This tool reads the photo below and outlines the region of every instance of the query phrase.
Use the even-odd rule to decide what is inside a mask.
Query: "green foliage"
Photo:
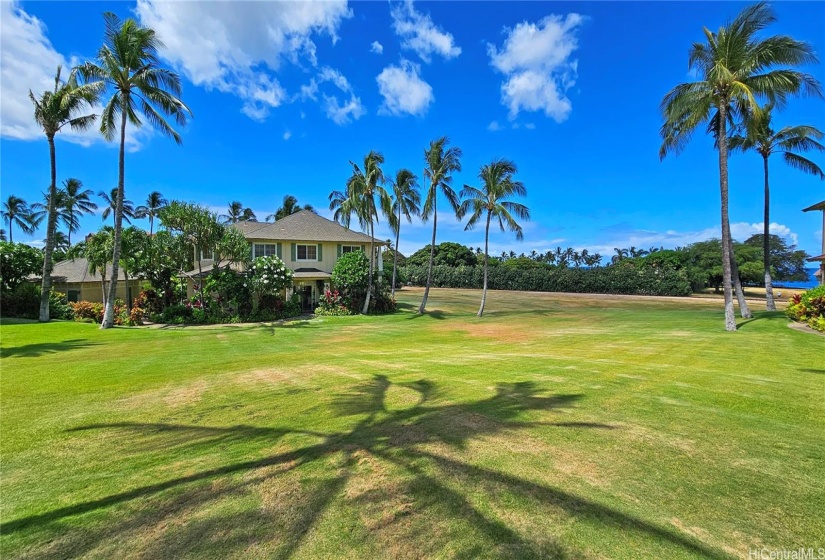
[[[805,292],[800,295],[795,295],[786,309],[786,315],[795,321],[806,322],[810,327],[820,331],[825,332],[825,286],[818,286]]]
[[[72,320],[74,315],[71,307],[67,300],[66,294],[52,290],[51,289],[49,300],[49,315],[50,319]]]
[[[544,291],[555,292],[676,296],[687,296],[692,292],[685,272],[668,269],[664,270],[618,266],[587,269],[565,268],[527,270],[500,266],[489,268],[488,288],[496,290]],[[433,266],[432,286],[439,287],[481,289],[483,281],[483,266],[466,267]],[[404,272],[409,283],[418,286],[426,284],[427,266],[406,266]]]
[[[41,286],[32,282],[23,282],[11,290],[3,291],[0,295],[0,313],[4,317],[10,317],[30,319],[39,319]],[[65,294],[51,290],[49,299],[50,319],[71,319],[73,315],[72,310],[66,302]]]
[[[500,265],[506,268],[525,270],[534,269],[547,269],[548,265],[525,256],[521,256],[519,257],[506,259]],[[498,265],[498,261],[491,258],[488,264],[494,266]],[[483,255],[479,260],[479,265],[483,265]]]
[[[275,294],[284,289],[292,285],[293,275],[293,271],[287,268],[281,259],[274,255],[272,256],[259,257],[253,260],[248,269],[248,278],[247,283],[249,288],[255,293],[259,295],[270,294]]]
[[[324,295],[319,301],[319,305],[315,310],[315,315],[334,316],[343,316],[355,314],[357,312],[346,305],[344,299],[338,290],[331,291],[326,291]]]
[[[337,261],[333,269],[331,277],[333,284],[345,298],[356,296],[365,292],[368,284],[369,268],[369,260],[366,254],[362,251],[355,251],[343,254]]]
[[[219,307],[221,314],[230,316],[238,314],[247,316],[252,310],[252,293],[244,277],[228,268],[217,268],[212,270],[206,278],[205,285],[205,292],[211,296]]]
[[[444,242],[435,246],[433,266],[473,266],[477,264],[478,260],[476,255],[471,248],[452,242]],[[428,264],[430,255],[430,246],[427,245],[407,258],[406,266],[423,266]]]
[[[29,275],[42,273],[43,261],[43,252],[28,245],[20,243],[0,242],[0,285],[3,292],[14,290]]]
[[[797,250],[795,245],[786,243],[784,239],[772,233],[769,237],[769,245],[771,273],[773,281],[806,281],[808,277],[805,260],[811,256],[804,251]],[[744,245],[756,249],[759,261],[762,262],[763,248],[763,234],[756,234],[745,240]],[[759,284],[764,281],[764,275],[758,280]]]
[[[75,321],[100,323],[102,322],[104,309],[103,304],[96,302],[81,301],[79,302],[70,302],[69,305],[72,309]]]

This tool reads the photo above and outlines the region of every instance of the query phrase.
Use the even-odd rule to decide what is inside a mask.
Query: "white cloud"
[[[136,10],[141,22],[155,30],[166,46],[160,53],[195,84],[238,96],[243,102],[242,112],[256,120],[265,119],[271,109],[287,101],[288,96],[274,75],[284,60],[298,65],[304,60],[313,66],[317,66],[315,35],[329,35],[333,43],[337,41],[337,31],[343,19],[352,16],[345,0],[322,2],[245,2],[242,7],[230,2],[179,2],[138,0]]]
[[[371,44],[370,51],[379,55],[383,53],[383,45],[379,42],[376,40]]]
[[[383,103],[379,110],[379,114],[399,115],[408,114],[420,116],[424,115],[427,111],[434,98],[432,87],[419,76],[420,67],[407,60],[402,60],[398,66],[392,65],[385,67],[376,79],[378,83],[380,93],[383,98]]]
[[[495,120],[494,120],[488,125],[487,130],[492,131],[500,131],[502,128],[500,124]]]
[[[288,140],[290,139],[292,135],[291,131],[288,130],[283,133],[283,140]]]
[[[432,54],[438,54],[447,59],[451,59],[461,54],[461,48],[455,45],[453,36],[447,32],[443,31],[434,24],[429,14],[423,14],[415,10],[413,0],[407,0],[392,7],[391,14],[393,21],[393,29],[402,40],[401,44],[402,48],[414,51],[424,62],[430,63]]]
[[[550,15],[535,23],[523,22],[510,29],[506,29],[507,36],[500,50],[494,45],[487,44],[492,66],[506,77],[501,86],[502,103],[509,108],[510,119],[515,118],[520,111],[542,111],[557,122],[562,122],[567,118],[572,108],[570,100],[566,96],[567,90],[574,85],[577,74],[577,60],[571,58],[578,45],[576,31],[584,19],[580,14],[571,13],[566,16]]]
[[[536,127],[537,126],[533,123],[527,123],[526,125],[525,123],[525,128],[529,130],[534,130]]]
[[[356,96],[351,85],[343,74],[336,70],[325,66],[310,83],[301,87],[300,98],[305,99],[317,100],[321,85],[329,82],[350,98],[342,101],[336,95],[321,93],[322,105],[326,115],[337,124],[341,125],[358,119],[366,113],[359,97]]]

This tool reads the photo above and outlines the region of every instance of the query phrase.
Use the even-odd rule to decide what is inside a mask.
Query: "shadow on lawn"
[[[37,343],[5,348],[0,349],[0,357],[4,358],[13,357],[39,357],[45,354],[49,354],[67,351],[94,346],[100,344],[89,340],[79,339],[71,339],[58,342]]]
[[[312,532],[317,524],[343,523],[345,534],[353,533],[356,543],[365,539],[380,548],[377,554],[430,556],[450,550],[457,559],[488,555],[503,558],[565,558],[578,555],[536,527],[529,535],[529,520],[562,513],[585,523],[633,534],[629,540],[645,539],[653,551],[663,543],[705,557],[725,557],[696,539],[578,495],[490,468],[461,461],[449,449],[460,450],[475,439],[501,437],[525,427],[550,425],[568,429],[615,428],[609,425],[574,422],[543,423],[516,420],[527,411],[551,412],[571,407],[583,396],[578,394],[540,395],[532,382],[500,384],[492,397],[467,404],[434,404],[437,388],[426,380],[394,385],[408,396],[405,409],[395,408],[387,393],[394,386],[386,376],[378,375],[333,399],[330,410],[342,419],[359,416],[350,430],[331,433],[251,426],[207,427],[158,423],[121,423],[80,426],[70,431],[106,430],[133,443],[150,440],[170,454],[170,463],[195,456],[195,452],[228,453],[234,443],[260,442],[261,450],[285,449],[266,457],[234,462],[4,523],[0,530],[5,535],[27,530],[51,534],[38,536],[37,542],[52,541],[33,557],[59,557],[126,552],[152,557],[236,555],[290,558],[308,537],[316,544],[325,540]],[[70,517],[95,512],[99,516],[87,526],[72,525]],[[102,519],[99,510],[118,505],[117,513]],[[489,497],[495,507],[478,507],[478,496]],[[191,472],[197,461],[176,468]],[[516,503],[525,511],[507,510]],[[523,520],[517,524],[507,523],[513,517]]]

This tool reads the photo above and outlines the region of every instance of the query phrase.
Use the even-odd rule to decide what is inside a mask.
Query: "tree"
[[[219,218],[224,224],[232,224],[241,221],[256,221],[256,217],[251,208],[245,207],[238,201],[231,201],[228,206],[227,214],[220,215]]]
[[[104,226],[100,231],[87,237],[85,243],[85,247],[83,255],[87,260],[89,268],[89,272],[94,275],[99,271],[101,278],[101,285],[104,304],[107,302],[110,295],[106,288],[107,266],[111,261],[112,256],[113,230],[110,226]],[[113,298],[116,294],[111,294]]]
[[[124,277],[126,288],[127,309],[131,309],[132,305],[132,298],[130,297],[128,285],[130,273],[134,274],[139,268],[146,254],[150,251],[149,244],[149,237],[145,231],[134,226],[123,229],[121,240],[122,248],[121,252],[120,265],[124,273]]]
[[[403,215],[410,224],[413,216],[417,216],[420,212],[420,194],[418,190],[417,178],[410,170],[402,169],[396,172],[395,178],[390,181],[392,192],[392,210],[388,217],[390,227],[396,238],[393,253],[393,266],[391,292],[391,298],[395,295],[398,261],[398,246],[400,238],[400,227]]]
[[[119,130],[120,136],[118,181],[115,207],[112,274],[102,328],[113,327],[114,311],[114,298],[117,287],[125,193],[124,181],[125,169],[125,146],[127,121],[137,128],[143,124],[137,113],[142,114],[154,127],[180,144],[181,137],[164,118],[162,113],[173,117],[179,126],[185,125],[190,110],[178,97],[181,91],[180,77],[170,70],[160,67],[157,51],[162,45],[153,30],[142,26],[130,18],[122,22],[115,14],[106,11],[104,18],[106,26],[103,45],[97,52],[97,63],[87,61],[78,69],[87,81],[99,81],[114,92],[102,110],[100,131],[108,141],[112,141]]]
[[[96,118],[95,114],[79,115],[86,107],[96,103],[102,88],[97,84],[78,84],[76,70],[71,71],[66,82],[61,84],[61,67],[58,66],[54,82],[54,89],[42,93],[38,99],[30,89],[29,96],[34,106],[34,119],[42,129],[48,141],[50,158],[50,181],[48,193],[49,205],[47,212],[47,227],[42,278],[39,320],[46,323],[49,319],[49,298],[51,290],[52,253],[54,249],[54,239],[57,218],[54,203],[57,197],[56,170],[55,135],[67,125],[74,130],[85,130],[92,126]]]
[[[4,292],[13,290],[28,277],[42,270],[43,252],[26,244],[0,241],[0,287]]]
[[[465,185],[461,194],[464,200],[461,205],[458,213],[460,217],[470,214],[465,230],[473,229],[482,218],[486,221],[485,232],[483,287],[481,303],[477,316],[482,317],[486,301],[488,276],[489,233],[491,221],[496,219],[502,232],[508,230],[515,233],[518,240],[524,239],[522,228],[515,218],[525,220],[529,219],[529,209],[524,205],[506,199],[513,196],[526,196],[526,190],[522,182],[514,180],[517,169],[516,164],[509,160],[499,159],[481,167],[479,175],[482,184],[481,188]]]
[[[83,185],[81,181],[75,178],[70,178],[64,181],[62,189],[64,193],[62,203],[67,216],[64,222],[68,229],[68,244],[71,245],[71,234],[79,230],[79,217],[87,214],[91,214],[99,207],[89,198],[95,193],[90,189],[83,189]]]
[[[763,97],[782,104],[789,95],[808,92],[821,95],[818,82],[811,76],[792,69],[778,67],[817,62],[811,46],[787,36],[774,36],[762,39],[756,34],[777,19],[765,1],[743,9],[733,21],[714,32],[704,28],[706,43],[693,43],[689,53],[689,65],[701,80],[695,82],[680,84],[666,94],[661,103],[664,123],[660,131],[663,141],[659,154],[661,160],[669,153],[682,151],[699,125],[708,122],[708,131],[715,137],[719,158],[722,241],[722,262],[725,305],[725,329],[731,331],[736,330],[731,288],[731,243],[729,218],[727,125],[738,115],[757,108],[756,97]]]
[[[421,213],[422,221],[426,222],[432,215],[433,221],[433,230],[427,278],[424,294],[417,313],[424,314],[432,281],[432,271],[434,256],[437,227],[437,198],[440,191],[444,195],[454,212],[458,215],[460,203],[459,197],[451,187],[453,173],[461,170],[460,159],[462,155],[461,149],[457,147],[449,147],[449,138],[445,136],[432,141],[429,147],[424,153],[425,164],[424,175],[430,183]]]
[[[291,195],[285,195],[283,199],[282,206],[278,208],[276,212],[267,216],[265,221],[276,221],[295,213],[305,210],[315,212],[314,208],[308,204],[303,205],[298,204],[297,198]]]
[[[823,133],[813,126],[803,125],[785,127],[778,131],[774,131],[771,125],[773,105],[768,104],[761,108],[756,108],[745,113],[743,121],[743,134],[733,135],[730,139],[730,150],[755,151],[762,157],[764,173],[763,255],[764,281],[766,296],[766,309],[771,312],[776,310],[773,294],[771,272],[771,249],[769,241],[771,237],[769,232],[770,216],[769,160],[771,154],[781,153],[786,163],[790,166],[806,173],[825,179],[825,174],[820,167],[797,152],[814,151],[824,151],[825,147],[818,140],[823,139]]]
[[[13,230],[15,225],[25,233],[30,234],[35,231],[35,227],[32,221],[32,212],[25,200],[14,195],[9,195],[0,211],[0,215],[8,227],[8,236],[9,242],[13,242]]]
[[[118,214],[118,187],[112,189],[110,195],[103,191],[99,191],[97,195],[105,201],[105,207],[102,213],[102,219],[105,221],[111,214],[116,222],[116,218]],[[131,219],[137,217],[134,207],[134,203],[127,199],[120,206],[120,213],[122,218],[131,225]]]
[[[426,266],[429,262],[431,250],[434,254],[433,261],[435,266],[448,266],[452,267],[465,266],[475,266],[478,262],[478,258],[472,248],[453,242],[443,242],[435,246],[434,250],[428,245],[420,249],[407,258],[407,265],[418,266]]]
[[[161,193],[157,191],[153,191],[148,196],[144,205],[138,206],[135,210],[135,217],[143,219],[144,218],[149,218],[150,228],[149,234],[153,235],[153,227],[154,219],[158,216],[160,209],[167,205],[168,201],[164,198]]]
[[[369,232],[370,238],[369,265],[369,274],[367,291],[362,311],[363,314],[367,314],[373,288],[375,249],[374,225],[378,220],[379,207],[385,216],[392,216],[391,203],[388,192],[381,186],[385,181],[383,173],[380,166],[385,162],[382,153],[371,151],[364,157],[363,171],[355,162],[349,161],[354,171],[347,181],[346,191],[351,199],[349,203],[361,226]]]
[[[808,273],[806,269],[806,259],[810,257],[805,251],[798,250],[795,245],[786,243],[784,239],[771,233],[768,237],[768,249],[770,269],[772,278],[782,281],[807,281]],[[760,258],[764,264],[764,254],[765,240],[763,234],[756,234],[745,240],[744,245],[759,248],[762,252]]]

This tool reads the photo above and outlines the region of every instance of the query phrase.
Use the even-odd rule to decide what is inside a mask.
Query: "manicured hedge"
[[[637,295],[686,296],[692,294],[690,283],[683,271],[651,269],[638,269],[630,267],[602,267],[589,269],[577,268],[517,269],[500,266],[489,268],[488,285],[489,289],[504,290],[618,294]],[[483,288],[483,266],[434,266],[432,286],[454,288]],[[426,284],[427,266],[406,266],[401,269],[403,281],[417,287]]]

